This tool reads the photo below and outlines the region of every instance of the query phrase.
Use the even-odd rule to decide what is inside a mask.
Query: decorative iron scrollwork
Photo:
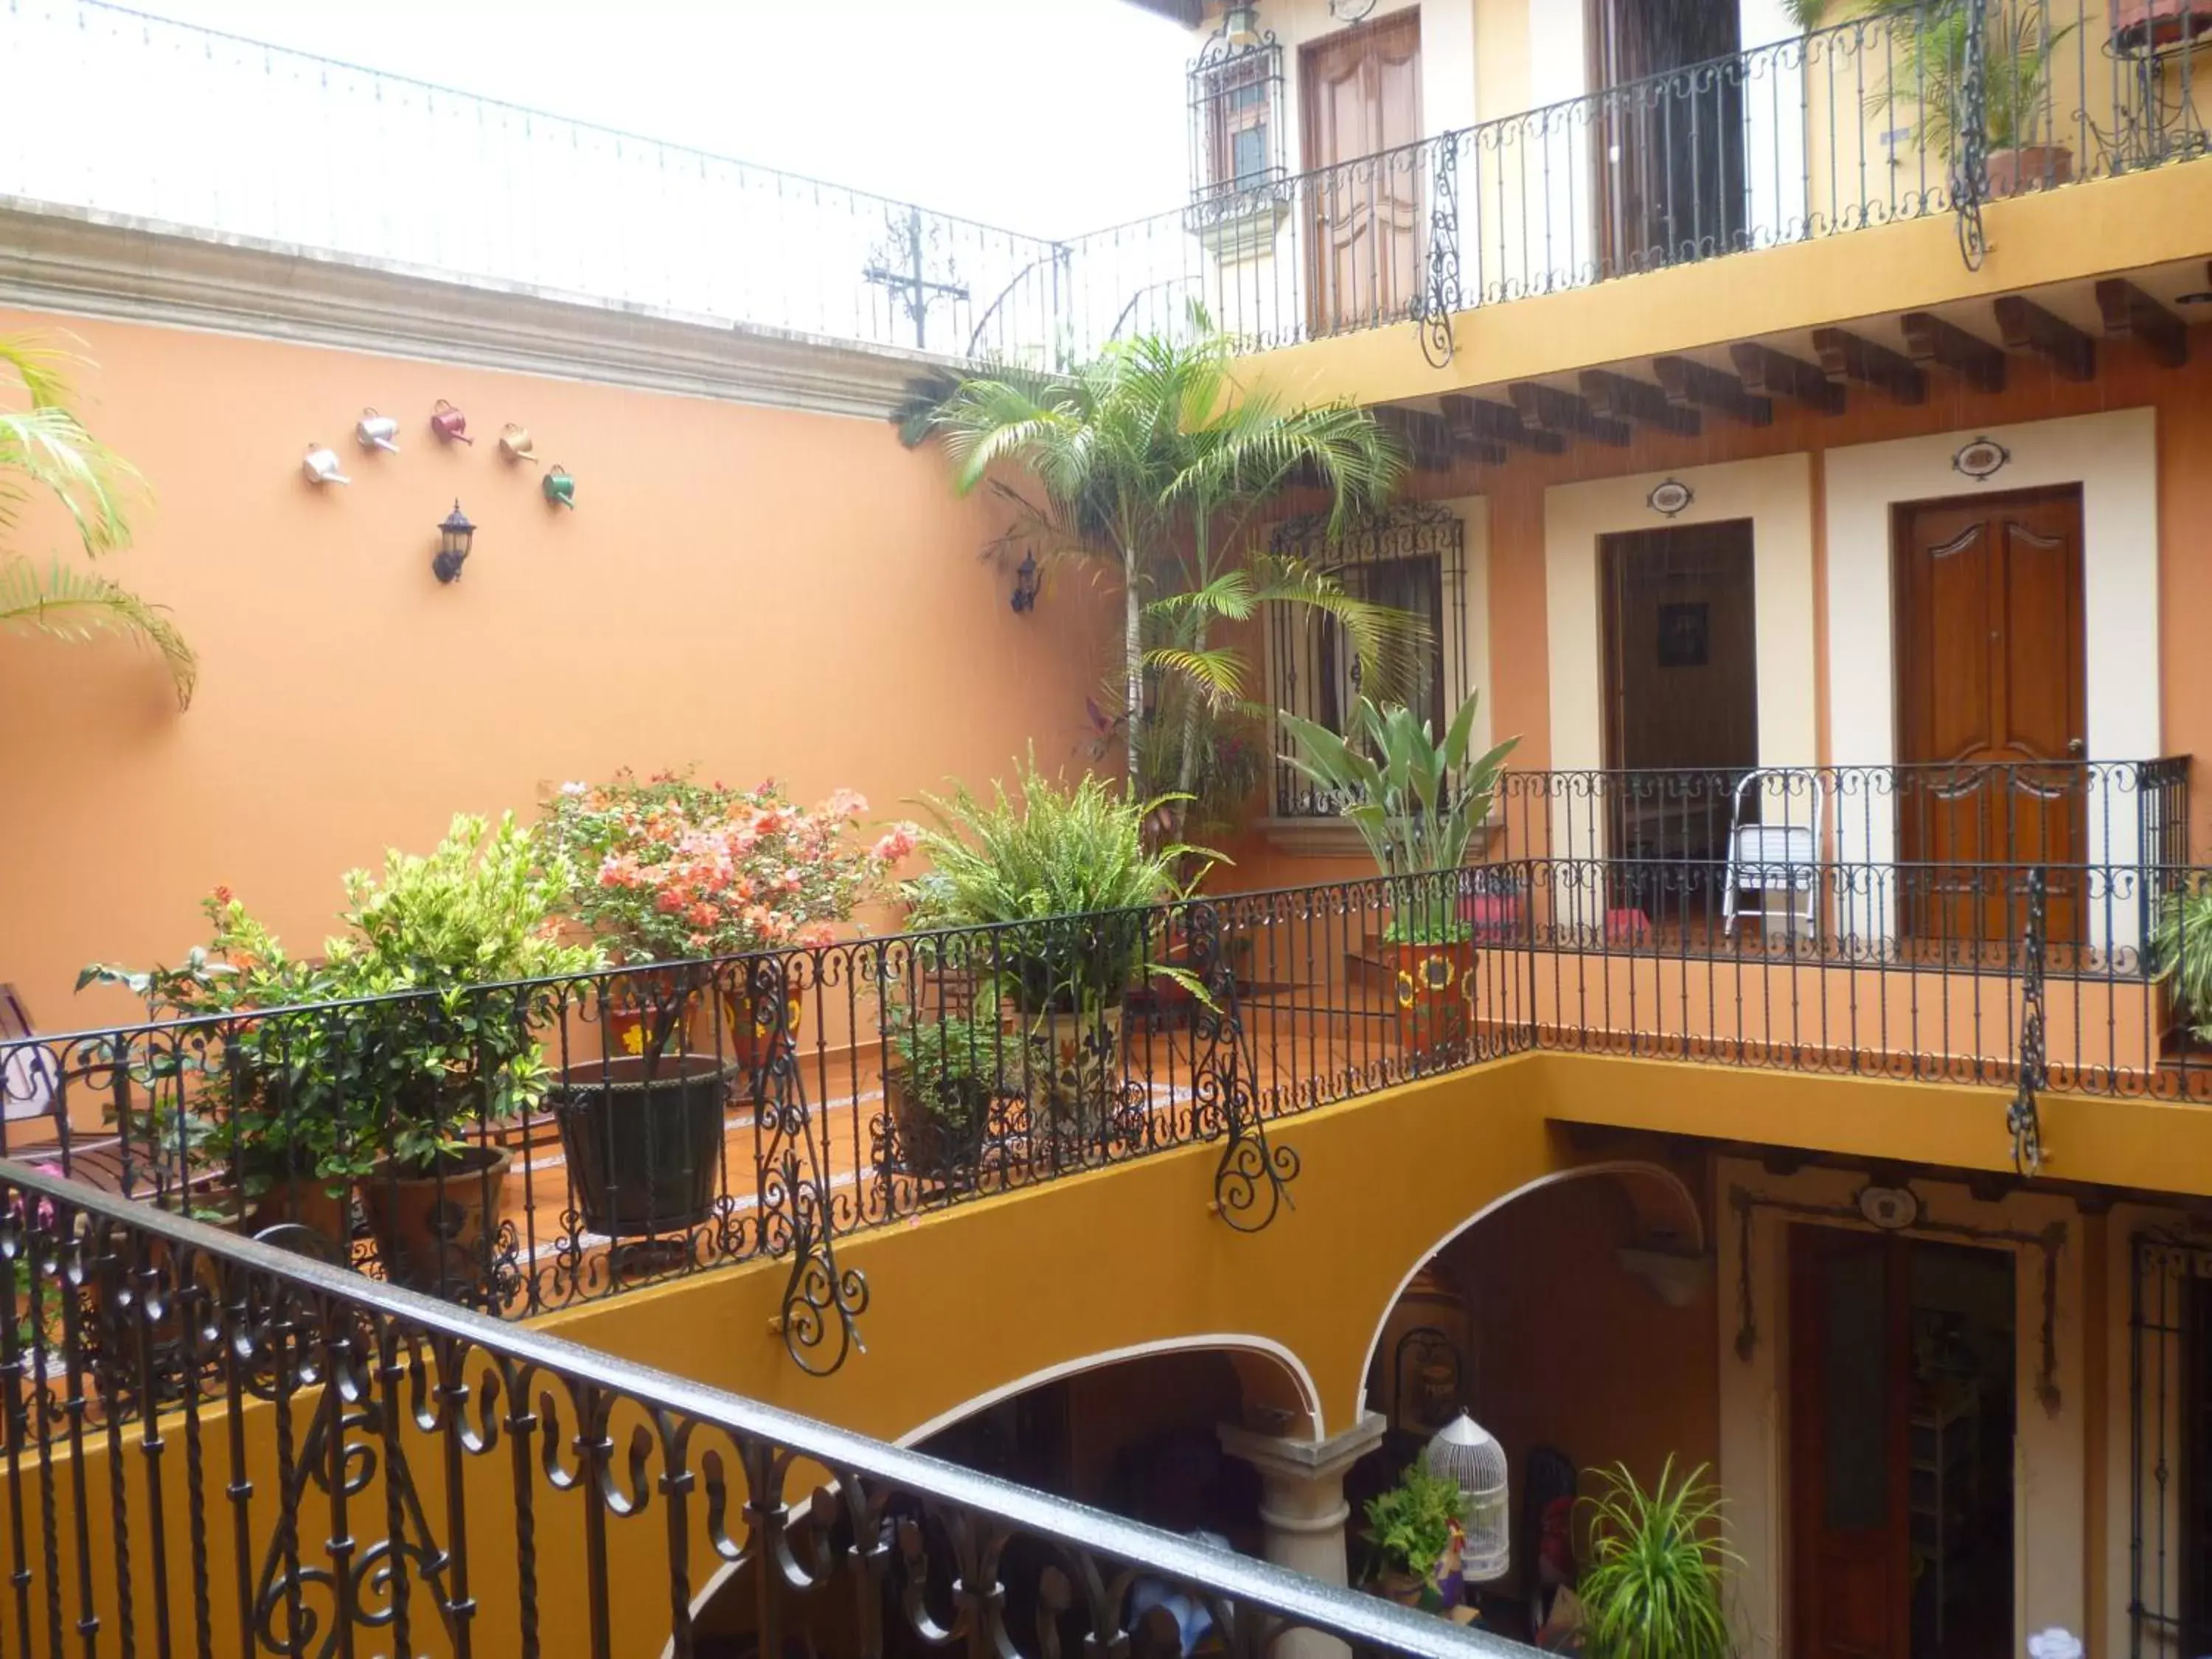
[[[1961,253],[1969,270],[1980,270],[1988,252],[1982,208],[1989,195],[1987,104],[1987,0],[1965,0],[1965,27],[1954,118],[1956,137],[1949,179]]]
[[[2048,1079],[2045,1048],[2045,971],[2046,951],[2047,881],[2045,871],[2031,871],[2027,878],[2027,908],[2023,936],[2022,1009],[2020,1036],[2017,1094],[2008,1112],[2015,1169],[2023,1176],[2039,1174],[2042,1158],[2038,1099]]]
[[[838,1266],[826,1147],[817,1143],[817,1125],[806,1099],[792,1026],[791,968],[786,960],[763,957],[751,966],[750,997],[763,1056],[756,1121],[763,1138],[758,1227],[764,1249],[788,1250],[792,1264],[777,1322],[788,1353],[802,1370],[815,1376],[833,1374],[855,1350],[864,1352],[856,1322],[869,1304],[869,1289],[861,1271]]]
[[[1251,1083],[1258,1067],[1237,1012],[1235,969],[1224,946],[1219,911],[1210,902],[1191,904],[1184,918],[1191,970],[1207,994],[1197,1006],[1193,1030],[1196,1054],[1194,1120],[1201,1133],[1220,1132],[1225,1143],[1215,1173],[1213,1211],[1233,1229],[1244,1233],[1263,1231],[1291,1201],[1288,1188],[1300,1171],[1300,1159],[1292,1147],[1272,1143]]]
[[[1457,142],[1449,134],[1437,147],[1433,184],[1426,284],[1414,313],[1424,356],[1432,368],[1442,369],[1452,362],[1456,349],[1452,320],[1461,304],[1461,265],[1457,185]]]

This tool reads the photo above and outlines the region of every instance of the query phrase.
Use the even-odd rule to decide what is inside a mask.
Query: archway
[[[1318,1391],[1305,1363],[1279,1342],[1248,1334],[1194,1334],[1084,1356],[996,1386],[908,1430],[897,1443],[1024,1487],[1208,1540],[1255,1559],[1267,1551],[1260,1474],[1224,1449],[1219,1431],[1225,1425],[1302,1443],[1314,1438],[1322,1421]],[[751,1654],[754,1587],[750,1563],[724,1568],[693,1601],[701,1653]],[[1018,1540],[998,1566],[1012,1623],[1026,1628],[1039,1617],[1040,1573],[1053,1563],[1030,1558]],[[957,1577],[947,1540],[917,1516],[932,1584],[950,1585]],[[886,1653],[921,1652],[895,1619],[885,1622]],[[950,1604],[931,1616],[950,1617]]]
[[[1509,1467],[1509,1559],[1504,1575],[1474,1591],[1488,1628],[1527,1640],[1538,1633],[1555,1583],[1571,1577],[1577,1547],[1574,1498],[1590,1489],[1589,1472],[1624,1463],[1647,1486],[1671,1457],[1677,1471],[1718,1462],[1717,1340],[1706,1210],[1698,1194],[1711,1186],[1706,1165],[1685,1172],[1653,1161],[1618,1161],[1565,1169],[1515,1189],[1451,1228],[1408,1269],[1376,1323],[1366,1355],[1366,1401],[1384,1419],[1383,1446],[1346,1486],[1354,1507],[1397,1480],[1436,1432],[1466,1411],[1501,1444]]]

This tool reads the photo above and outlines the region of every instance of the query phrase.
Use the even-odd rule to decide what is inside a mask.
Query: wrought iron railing
[[[852,941],[819,948],[306,1007],[252,1010],[24,1040],[0,1048],[0,1152],[169,1212],[212,1217],[492,1313],[524,1317],[724,1266],[777,1264],[787,1346],[805,1369],[835,1370],[865,1325],[869,1287],[838,1255],[854,1233],[1182,1147],[1209,1148],[1218,1215],[1228,1227],[1257,1231],[1287,1212],[1300,1170],[1294,1119],[1307,1109],[1535,1049],[2016,1088],[2027,978],[2038,983],[2039,1091],[2212,1101],[2212,872],[2135,855],[2143,805],[2118,858],[1984,857],[1964,839],[1903,857],[1894,845],[1839,853],[1777,801],[1721,842],[1613,843],[1595,802],[1555,779],[1508,788],[1507,829],[1491,860],[1453,873],[1194,899],[1155,909]],[[1534,816],[1538,805],[1594,830],[1587,846]]]
[[[0,160],[0,196],[207,231],[331,258],[858,343],[961,357],[1032,358],[1054,341],[1065,249],[1059,242],[678,144],[143,14],[98,0],[8,0],[0,8],[0,52],[18,72],[13,106],[27,130],[71,132],[70,143],[11,144]],[[103,124],[82,118],[88,88],[131,121]]]
[[[0,1163],[0,1407],[4,1419],[7,1643],[21,1655],[411,1655],[758,1652],[1181,1653],[1183,1626],[1209,1632],[1229,1654],[1261,1654],[1283,1630],[1322,1632],[1365,1654],[1506,1656],[1523,1650],[1433,1618],[664,1374],[9,1163]]]
[[[2203,9],[2178,3],[2112,7],[2106,0],[1930,0],[1920,15],[1863,15],[1806,34],[1582,95],[1072,240],[1066,281],[1076,339],[1179,327],[1194,301],[1251,349],[1413,320],[1432,358],[1449,355],[1451,313],[1682,264],[1933,216],[1958,216],[1969,258],[1979,260],[1983,204],[2206,154],[2207,112],[2196,51],[2212,33]]]
[[[2208,131],[2197,61],[2208,14],[2183,0],[1930,0],[1923,14],[1857,15],[1832,27],[1290,177],[1267,167],[1246,188],[1208,188],[1184,208],[1069,239],[1023,234],[694,149],[143,15],[98,0],[7,0],[0,27],[26,127],[71,133],[69,144],[16,145],[0,164],[0,195],[431,273],[959,358],[1065,367],[1131,333],[1183,329],[1194,303],[1251,349],[1415,320],[1432,360],[1449,356],[1454,312],[1684,264],[1932,216],[1956,216],[1967,257],[1979,259],[1985,203],[2204,155]],[[92,84],[139,119],[88,129],[73,100]]]

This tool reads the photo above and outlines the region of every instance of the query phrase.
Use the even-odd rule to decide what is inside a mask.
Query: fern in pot
[[[965,970],[1003,1008],[1005,1022],[1042,1060],[1043,1092],[1055,1112],[1085,1133],[1094,1129],[1120,1076],[1121,1015],[1128,993],[1152,977],[1166,978],[1200,994],[1188,973],[1162,958],[1160,905],[1186,896],[1221,855],[1186,845],[1146,846],[1146,822],[1164,803],[1134,801],[1094,775],[1068,785],[1039,773],[1032,756],[1012,790],[995,781],[987,799],[959,785],[948,795],[922,798],[930,819],[917,842],[933,868],[908,890],[915,927],[969,930],[944,935],[931,945],[940,967]]]

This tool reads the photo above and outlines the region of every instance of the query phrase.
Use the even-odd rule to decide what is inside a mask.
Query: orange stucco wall
[[[152,663],[122,648],[0,640],[6,781],[0,817],[0,980],[18,983],[42,1027],[68,1027],[131,1012],[69,989],[86,960],[173,960],[204,932],[197,902],[223,882],[301,949],[319,944],[339,902],[338,874],[394,845],[426,848],[457,810],[526,811],[560,780],[689,763],[736,781],[776,775],[807,799],[849,784],[883,817],[951,775],[981,782],[1034,742],[1040,763],[1079,765],[1084,693],[1095,682],[1100,596],[1081,581],[1057,584],[1029,617],[1011,611],[1008,574],[978,554],[1004,527],[1003,509],[952,498],[941,455],[903,450],[888,423],[147,325],[0,313],[0,332],[71,333],[95,366],[78,376],[88,423],[146,474],[155,496],[113,574],[173,608],[204,659],[198,700],[179,715]],[[537,468],[504,464],[491,441],[512,420],[578,479],[574,514],[547,506]],[[463,580],[443,587],[429,572],[435,526],[458,497],[480,529]],[[364,453],[350,431],[364,405],[400,417],[399,454]],[[299,469],[311,439],[337,447],[354,483],[317,490]],[[440,397],[466,410],[476,446],[441,446],[426,424]],[[15,544],[40,552],[66,537],[39,520]]]

